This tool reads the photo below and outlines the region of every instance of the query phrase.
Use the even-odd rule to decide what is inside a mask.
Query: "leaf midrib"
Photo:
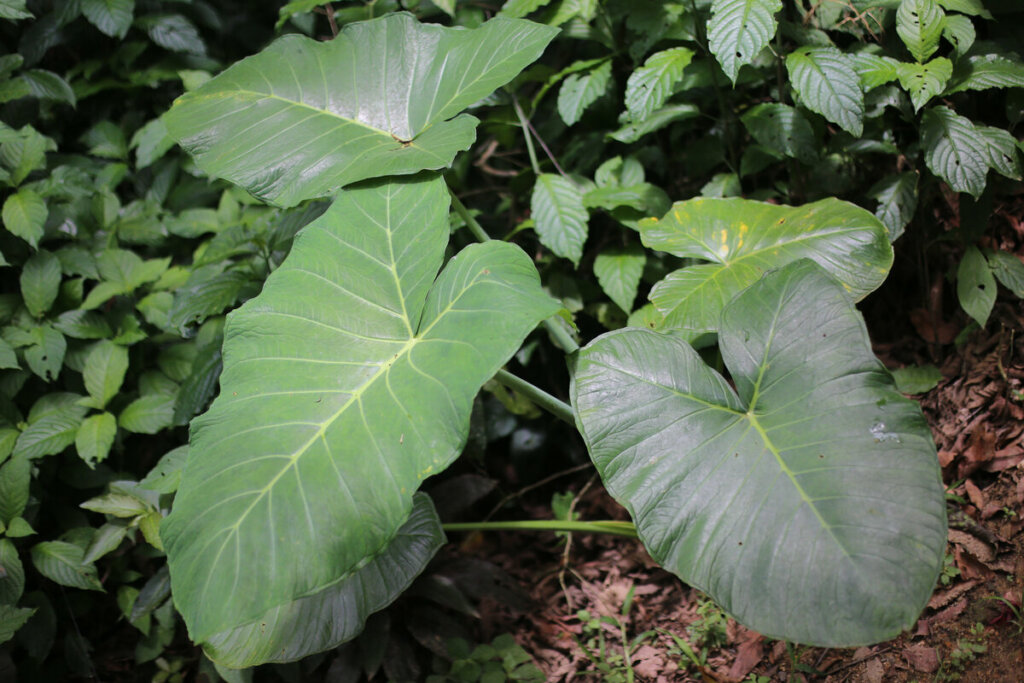
[[[428,326],[407,340],[399,351],[388,361],[381,364],[376,372],[363,383],[337,411],[322,422],[314,434],[289,457],[289,461],[260,491],[244,512],[240,514],[236,522],[228,528],[212,565],[217,565],[231,538],[237,535],[239,528],[251,512],[273,488],[279,479],[294,467],[301,457],[308,452],[313,443],[324,438],[327,431],[350,407],[359,401],[369,388],[382,377],[387,377],[390,369],[409,353],[418,343],[426,338],[433,327],[441,321],[454,307],[470,288],[476,285],[483,273],[478,273],[455,295]],[[206,593],[215,574],[209,573],[201,594]],[[392,538],[388,537],[379,547],[384,547]]]

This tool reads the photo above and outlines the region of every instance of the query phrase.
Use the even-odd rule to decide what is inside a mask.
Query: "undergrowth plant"
[[[1014,2],[971,0],[584,0],[510,0],[497,12],[458,0],[328,4],[299,0],[280,7],[278,28],[292,33],[213,76],[243,52],[219,37],[236,34],[254,52],[268,34],[206,3],[6,3],[2,28],[17,52],[0,57],[4,263],[0,448],[0,631],[43,672],[56,638],[78,675],[89,675],[91,642],[58,615],[83,616],[103,601],[54,605],[58,584],[86,595],[109,592],[111,610],[141,635],[135,655],[172,679],[183,667],[167,653],[182,615],[190,636],[221,670],[302,659],[359,636],[400,633],[383,611],[409,589],[455,611],[473,612],[427,568],[448,532],[507,527],[637,535],[657,562],[704,592],[735,618],[771,637],[826,646],[858,645],[890,638],[914,622],[941,572],[946,531],[945,505],[932,439],[916,405],[902,397],[873,353],[856,304],[886,280],[898,238],[924,254],[954,244],[957,302],[983,327],[1000,287],[1024,295],[1024,266],[985,230],[993,199],[1021,177],[1017,128],[1024,115],[1024,66],[1017,51],[1023,16]],[[544,442],[576,443],[634,522],[552,520],[444,523],[423,483],[488,446],[480,415],[499,400],[510,425],[489,430],[510,438],[516,467],[537,467]],[[408,679],[387,669],[403,659],[367,645],[350,669]],[[941,200],[958,212],[957,231],[938,234],[928,208]],[[113,57],[66,61],[100,38]],[[539,430],[520,418],[539,408],[555,418]],[[145,104],[119,117],[111,92]],[[80,124],[56,125],[76,105]]]
[[[650,293],[659,313],[578,346],[569,311],[545,291],[535,263],[515,244],[493,239],[437,173],[473,142],[478,119],[462,110],[490,98],[540,55],[558,32],[549,26],[501,15],[472,29],[447,28],[398,13],[347,25],[329,42],[286,36],[183,97],[163,119],[169,131],[204,170],[284,207],[331,195],[331,207],[300,233],[287,259],[268,278],[261,293],[228,317],[220,394],[206,414],[193,421],[189,453],[172,511],[161,525],[174,598],[192,637],[216,661],[231,667],[292,660],[354,637],[370,614],[386,606],[417,576],[444,540],[442,525],[419,484],[452,464],[466,443],[474,397],[492,377],[578,427],[605,486],[631,512],[637,533],[657,562],[704,590],[739,620],[771,636],[824,645],[853,645],[889,637],[912,624],[937,579],[945,536],[944,501],[931,437],[916,405],[902,398],[872,353],[855,302],[883,282],[893,258],[886,225],[863,209],[828,197],[797,208],[742,199],[696,198],[669,206],[664,192],[646,183],[640,161],[618,159],[602,166],[593,182],[563,173],[535,173],[532,226],[553,253],[579,264],[585,242],[587,207],[628,207],[618,234],[626,248],[594,271],[625,311],[632,307],[630,272],[650,252],[684,259]],[[541,322],[570,363],[572,405],[502,369]],[[627,103],[636,126],[662,104],[627,88]],[[450,208],[478,241],[452,252]],[[713,368],[689,343],[717,343],[721,364]],[[624,530],[609,524],[565,521],[561,529]],[[515,94],[510,105],[525,132],[531,127]]]

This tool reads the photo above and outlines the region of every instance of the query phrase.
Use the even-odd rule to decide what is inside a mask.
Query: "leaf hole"
[[[977,286],[979,290],[984,291],[986,288],[984,284],[978,284]]]

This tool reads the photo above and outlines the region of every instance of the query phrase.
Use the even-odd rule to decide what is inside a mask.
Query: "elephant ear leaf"
[[[270,275],[261,294],[228,316],[220,394],[208,412],[193,421],[189,454],[173,509],[161,526],[176,604],[195,642],[205,642],[348,578],[386,551],[409,516],[414,493],[422,480],[450,465],[466,443],[473,397],[518,348],[528,333],[543,319],[557,312],[559,304],[543,293],[532,260],[516,246],[498,241],[470,246],[450,260],[439,275],[449,235],[448,194],[442,178],[378,182],[342,192],[330,209],[299,234],[286,261]]]
[[[169,133],[192,155],[202,170],[240,185],[264,200],[289,207],[309,198],[324,196],[344,185],[364,179],[444,168],[474,141],[477,118],[459,112],[487,96],[537,59],[558,30],[524,20],[498,17],[473,30],[418,23],[409,13],[397,13],[347,26],[332,41],[322,42],[296,35],[282,37],[258,54],[239,62],[198,89],[181,97],[164,117]]]
[[[233,668],[245,668],[269,662],[287,662],[330,649],[357,636],[362,630],[369,615],[385,607],[401,594],[423,570],[445,540],[440,521],[429,496],[417,492],[409,519],[400,527],[394,539],[364,566],[342,580],[314,594],[272,609],[253,622],[212,636],[204,645],[205,652],[214,662]]]
[[[716,330],[723,307],[738,293],[768,271],[802,258],[812,259],[834,276],[858,301],[876,288],[885,280],[893,260],[893,251],[885,226],[869,212],[850,203],[831,198],[796,207],[736,198],[696,198],[675,204],[662,219],[651,218],[640,221],[640,232],[645,246],[681,257],[709,261],[672,272],[652,288],[649,298],[664,318],[661,329],[685,331],[691,340],[703,333]]]
[[[577,420],[595,464],[613,496],[631,511],[640,537],[655,560],[705,592],[746,625],[770,637],[827,647],[847,647],[890,639],[913,624],[929,598],[942,564],[946,538],[945,497],[931,434],[918,406],[899,395],[889,374],[872,353],[864,324],[843,286],[812,261],[802,259],[768,275],[733,299],[722,312],[720,348],[735,387],[701,360],[697,353],[680,338],[644,329],[626,329],[600,336],[580,352],[572,391]]]

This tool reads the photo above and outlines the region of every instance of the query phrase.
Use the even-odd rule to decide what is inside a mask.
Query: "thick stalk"
[[[501,530],[524,531],[554,531],[588,533],[593,533],[623,536],[633,538],[638,537],[633,522],[613,521],[593,521],[543,520],[526,520],[524,521],[472,522],[466,523],[449,523],[441,525],[446,532],[489,531]]]
[[[494,379],[500,384],[525,396],[534,404],[574,427],[575,423],[573,411],[569,405],[530,383],[504,370],[499,370]]]
[[[449,192],[452,201],[452,205],[456,212],[463,220],[470,231],[479,242],[485,242],[491,239],[461,201],[452,190],[448,187]]]

